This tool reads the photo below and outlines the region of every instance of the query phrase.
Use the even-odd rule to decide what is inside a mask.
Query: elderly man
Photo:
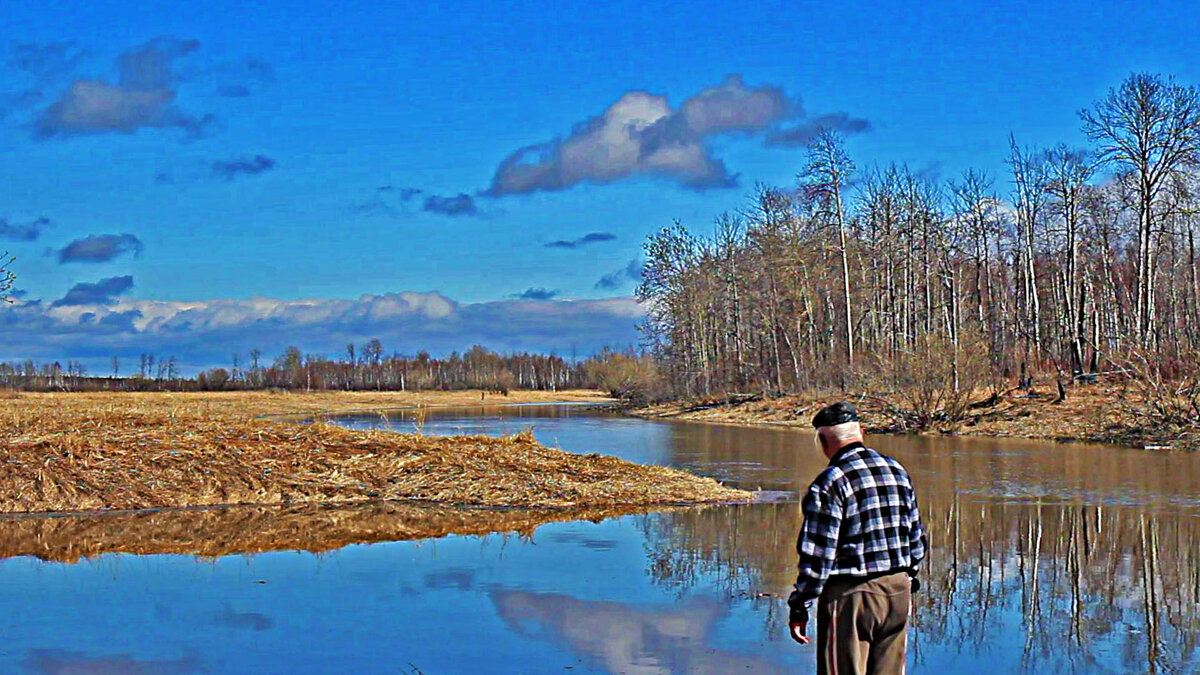
[[[856,410],[849,403],[836,403],[820,410],[813,420],[817,444],[830,462],[809,487],[802,500],[804,522],[797,542],[799,576],[789,600],[789,627],[793,639],[802,644],[810,643],[806,633],[810,602],[817,598],[817,646],[819,675],[853,675],[905,673],[907,621],[911,611],[911,593],[920,589],[915,570],[926,554],[926,540],[909,474],[897,461],[865,446]]]

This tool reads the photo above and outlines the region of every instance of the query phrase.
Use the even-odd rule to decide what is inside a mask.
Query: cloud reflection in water
[[[727,609],[715,600],[693,600],[677,608],[645,608],[617,602],[586,601],[562,594],[496,590],[490,593],[499,615],[512,630],[522,635],[555,643],[597,663],[610,672],[631,675],[665,675],[671,673],[746,673],[767,675],[784,672],[782,668],[761,658],[708,646],[716,623],[726,615]]]

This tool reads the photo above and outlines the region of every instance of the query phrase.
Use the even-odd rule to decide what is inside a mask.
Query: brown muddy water
[[[537,524],[519,513],[465,515],[407,504],[351,509],[244,509],[106,517],[0,520],[0,572],[5,640],[0,645],[0,672],[85,673],[806,673],[814,671],[813,653],[785,638],[783,597],[794,576],[794,539],[800,521],[795,495],[825,465],[805,432],[630,419],[587,407],[539,405],[436,412],[421,422],[424,433],[513,433],[531,425],[539,441],[571,451],[609,453],[636,461],[683,467],[765,495],[761,503],[680,509],[659,513]],[[912,473],[933,544],[910,643],[910,672],[965,673],[1200,673],[1196,645],[1200,632],[1200,456],[1012,440],[880,436],[868,442],[903,461]],[[415,421],[400,413],[342,417],[342,425],[413,431]],[[447,532],[517,531],[414,540],[405,533],[425,522],[449,522]]]

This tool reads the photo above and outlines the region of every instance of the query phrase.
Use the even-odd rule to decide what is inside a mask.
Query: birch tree
[[[841,263],[842,291],[844,310],[844,334],[847,365],[852,369],[854,364],[854,332],[851,299],[847,236],[846,215],[843,206],[843,190],[855,171],[855,165],[844,149],[844,141],[839,133],[825,128],[809,144],[807,166],[800,176],[801,188],[807,197],[820,207],[837,231]]]
[[[1165,190],[1174,176],[1200,162],[1200,98],[1195,87],[1178,85],[1171,79],[1154,74],[1140,73],[1131,76],[1088,109],[1080,111],[1084,132],[1094,142],[1098,161],[1128,176],[1133,188],[1137,218],[1136,299],[1135,329],[1143,348],[1150,345],[1156,304],[1154,232],[1160,225]]]

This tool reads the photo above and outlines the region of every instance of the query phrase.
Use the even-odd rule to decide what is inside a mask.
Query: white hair
[[[814,437],[814,441],[820,449],[821,443],[820,438],[824,437],[828,443],[840,446],[850,442],[862,440],[862,432],[860,423],[856,421],[845,422],[845,423],[818,428]]]

